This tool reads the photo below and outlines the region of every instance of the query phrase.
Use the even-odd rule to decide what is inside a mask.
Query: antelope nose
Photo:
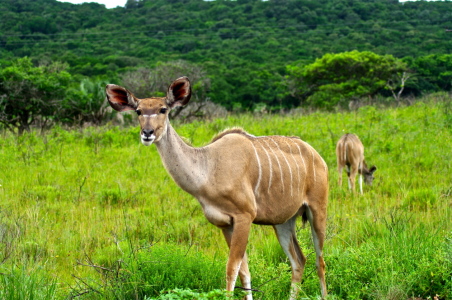
[[[154,132],[154,130],[152,129],[143,129],[142,131],[145,137],[147,137],[147,138],[151,136]]]

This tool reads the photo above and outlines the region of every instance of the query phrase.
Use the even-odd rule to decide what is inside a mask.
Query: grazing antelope
[[[296,219],[300,216],[310,223],[316,254],[317,273],[319,277],[322,297],[326,297],[327,291],[325,280],[325,265],[322,252],[326,228],[328,187],[327,166],[321,156],[308,144],[296,137],[270,136],[255,137],[240,129],[227,130],[216,136],[208,146],[195,148],[185,143],[172,127],[168,118],[169,111],[175,107],[187,104],[191,96],[191,86],[188,78],[182,77],[177,79],[169,86],[166,97],[137,99],[128,89],[112,84],[106,85],[106,95],[111,106],[118,111],[136,110],[141,129],[141,142],[146,146],[155,144],[166,169],[179,186],[198,200],[208,221],[221,229],[230,250],[226,268],[227,291],[233,291],[238,275],[247,293],[246,300],[252,299],[250,274],[248,266],[246,251],[251,224],[272,225],[282,247],[289,258],[292,269],[291,299],[296,299],[306,260],[297,241],[295,230]]]
[[[346,167],[349,189],[355,190],[355,178],[358,173],[360,174],[359,181],[360,193],[363,194],[362,183],[362,177],[364,174],[364,180],[366,184],[371,185],[374,178],[373,175],[377,168],[373,165],[369,170],[364,159],[364,146],[356,134],[346,134],[341,137],[337,143],[336,150],[338,168],[339,178],[338,185],[342,186],[342,172],[344,167]]]

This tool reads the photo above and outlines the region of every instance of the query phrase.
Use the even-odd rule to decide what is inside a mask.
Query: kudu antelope
[[[360,193],[363,194],[362,183],[362,178],[364,175],[364,180],[366,184],[371,185],[374,178],[373,175],[377,168],[373,165],[369,170],[364,159],[364,146],[356,134],[346,134],[341,137],[337,143],[336,150],[338,168],[339,178],[338,182],[339,186],[342,186],[342,175],[343,169],[345,166],[348,177],[349,190],[355,191],[355,178],[358,173],[360,174],[359,181]]]
[[[137,99],[128,89],[112,84],[106,86],[106,95],[111,106],[118,111],[136,110],[141,129],[141,142],[147,146],[155,144],[166,169],[179,186],[198,200],[208,221],[220,228],[230,249],[226,270],[226,291],[233,291],[239,275],[244,289],[248,291],[245,298],[252,299],[250,273],[248,267],[246,251],[251,224],[272,225],[282,247],[289,258],[292,269],[291,299],[295,299],[298,291],[306,260],[297,241],[295,227],[297,217],[302,216],[303,220],[310,222],[316,255],[316,265],[323,299],[327,294],[325,279],[325,265],[322,252],[326,228],[328,187],[327,166],[321,156],[308,144],[296,137],[270,136],[255,137],[240,129],[227,130],[216,136],[209,145],[199,148],[195,148],[185,143],[172,127],[168,118],[169,111],[175,107],[187,104],[191,96],[191,84],[185,76],[177,79],[169,86],[166,97]]]

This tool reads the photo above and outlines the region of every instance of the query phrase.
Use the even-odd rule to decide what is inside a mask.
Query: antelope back
[[[251,136],[249,138],[252,144],[252,150],[257,166],[251,169],[253,172],[253,186],[255,196],[258,202],[274,203],[280,205],[286,205],[287,210],[294,211],[294,207],[300,207],[302,201],[306,201],[306,195],[309,189],[312,192],[318,189],[325,190],[320,192],[327,192],[324,187],[327,187],[328,175],[327,165],[319,154],[307,143],[296,137],[272,136],[255,137]],[[263,207],[273,207],[270,205],[263,205]],[[281,208],[279,212],[284,213],[284,209]]]
[[[348,133],[342,136],[337,143],[336,147],[336,151],[337,161],[339,166],[353,166],[361,168],[361,166],[364,160],[364,147],[357,135]]]

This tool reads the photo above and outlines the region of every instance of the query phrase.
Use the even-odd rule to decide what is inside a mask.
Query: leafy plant
[[[20,135],[25,131],[30,131],[30,125],[37,121],[39,118],[42,123],[41,126],[45,126],[49,122],[51,118],[57,118],[65,94],[65,90],[72,78],[70,74],[66,71],[68,65],[57,62],[47,65],[35,67],[30,59],[26,57],[15,60],[10,66],[0,68],[0,122],[8,129],[12,131],[16,130]]]
[[[398,73],[406,72],[407,66],[403,62],[390,55],[381,56],[368,51],[361,52],[354,50],[355,51],[333,54],[326,54],[311,64],[304,66],[288,66],[289,79],[295,82],[295,93],[302,100],[314,106],[319,107],[331,108],[339,103],[349,100],[372,96],[385,87],[388,81]]]
[[[175,289],[162,294],[156,298],[151,298],[145,297],[144,300],[221,300],[225,299],[227,295],[226,291],[218,290],[214,290],[207,292],[201,293],[188,289]],[[244,296],[242,295],[228,299],[240,299]]]

